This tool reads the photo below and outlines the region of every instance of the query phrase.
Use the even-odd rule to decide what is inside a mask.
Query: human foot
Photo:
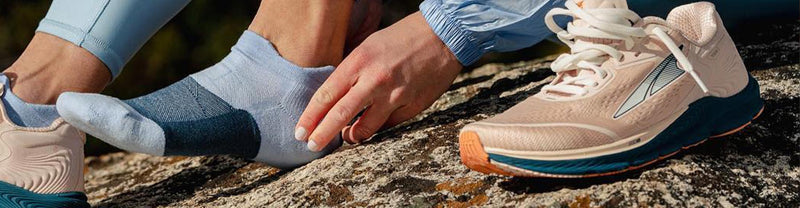
[[[741,129],[759,114],[763,106],[757,82],[749,75],[713,4],[706,2],[690,4],[675,8],[665,20],[654,17],[641,18],[627,8],[625,0],[586,1],[571,0],[566,3],[568,10],[555,9],[547,14],[547,25],[566,43],[572,48],[572,53],[560,56],[551,66],[558,76],[540,92],[497,116],[468,125],[461,130],[460,141],[461,159],[469,168],[482,172],[521,176],[552,177],[589,177],[613,174],[642,167],[711,138],[726,135]],[[557,27],[551,18],[555,15],[567,15],[575,18],[567,31]]]
[[[340,145],[341,141],[332,143],[322,152],[310,152],[305,143],[293,139],[293,127],[312,94],[334,69],[330,66],[317,68],[301,68],[282,58],[267,39],[247,30],[227,57],[217,64],[168,87],[145,96],[125,101],[98,94],[64,93],[57,100],[58,111],[66,120],[82,130],[122,149],[156,155],[184,155],[188,156],[230,154],[241,156],[282,168],[296,167],[327,154]]]
[[[27,108],[29,104],[16,101],[6,101],[10,98],[20,100],[10,92],[9,80],[4,76],[0,76],[3,82],[0,86],[0,95],[4,101],[0,105],[0,207],[89,207],[84,191],[83,167],[83,145],[85,141],[85,135],[59,118],[51,118],[46,108],[54,108],[54,106],[37,105],[33,108]],[[15,111],[20,117],[13,119],[8,116]],[[47,125],[38,126],[45,121],[49,121]],[[12,121],[14,120],[26,122],[18,124]]]

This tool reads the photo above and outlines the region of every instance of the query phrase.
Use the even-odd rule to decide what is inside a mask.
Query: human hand
[[[297,140],[308,141],[308,148],[313,151],[318,151],[329,143],[341,131],[344,140],[350,143],[359,143],[381,129],[396,125],[413,117],[428,107],[446,91],[462,68],[457,59],[432,30],[421,14],[417,12],[384,29],[373,34],[349,54],[313,96],[309,104],[301,116],[295,130]],[[364,113],[350,126],[346,126],[358,113],[365,109]]]

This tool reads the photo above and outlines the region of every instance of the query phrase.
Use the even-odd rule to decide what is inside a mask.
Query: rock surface
[[[294,170],[280,170],[260,164],[226,156],[204,157],[155,157],[138,154],[116,153],[87,159],[87,190],[91,204],[100,207],[208,207],[364,206],[463,207],[467,206],[604,207],[654,206],[679,207],[796,207],[800,205],[800,107],[798,103],[800,94],[800,24],[795,22],[775,26],[761,34],[754,34],[751,42],[741,42],[738,46],[750,70],[759,81],[766,107],[761,117],[741,132],[708,142],[644,169],[615,176],[587,179],[550,179],[520,178],[486,175],[469,170],[461,164],[458,155],[457,132],[463,125],[501,112],[534,93],[552,78],[547,58],[507,65],[490,64],[460,75],[448,92],[423,114],[409,123],[381,133],[365,144],[345,147],[326,157]]]

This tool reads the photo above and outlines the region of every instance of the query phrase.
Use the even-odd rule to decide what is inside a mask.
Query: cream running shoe
[[[759,115],[763,106],[757,82],[749,75],[713,4],[704,1],[674,8],[665,20],[655,17],[641,18],[628,8],[625,0],[567,0],[565,9],[555,8],[546,15],[546,24],[565,43],[571,47],[571,53],[562,55],[552,63],[551,67],[557,74],[555,80],[536,94],[499,115],[465,126],[460,133],[460,152],[462,160],[469,168],[486,173],[497,173],[506,175],[540,177],[589,177],[613,174],[642,167],[703,142],[707,138],[719,137],[738,131]],[[554,22],[553,17],[559,15],[570,16],[574,18],[565,31]]]
[[[53,207],[58,208],[67,207],[71,208],[88,207],[87,198],[84,192],[83,163],[83,147],[86,135],[59,118],[51,126],[43,128],[30,128],[17,126],[11,122],[7,115],[5,107],[0,101],[0,207]],[[0,96],[3,91],[3,85],[0,85]]]

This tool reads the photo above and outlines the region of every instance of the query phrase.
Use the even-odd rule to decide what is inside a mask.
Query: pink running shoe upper
[[[83,147],[86,135],[59,118],[51,126],[42,128],[33,128],[21,127],[11,123],[7,115],[5,107],[0,102],[0,181],[8,183],[39,194],[48,194],[84,191],[84,179],[83,175],[84,163]],[[0,93],[2,93],[2,85],[0,85]]]

